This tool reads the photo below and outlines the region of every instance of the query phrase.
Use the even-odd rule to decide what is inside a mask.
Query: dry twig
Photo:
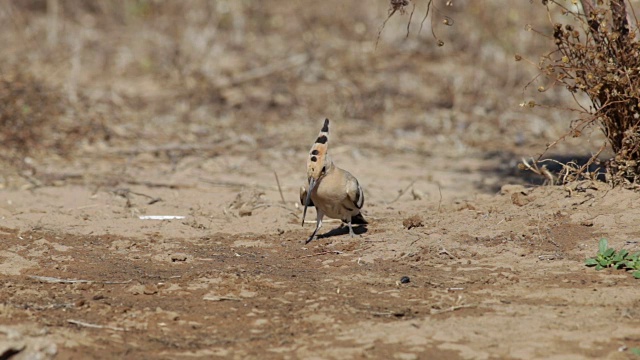
[[[123,281],[98,281],[78,279],[65,279],[53,277],[43,276],[29,275],[28,277],[41,282],[52,283],[70,284],[85,283],[113,284],[126,284],[131,282],[131,280]]]
[[[306,255],[298,257],[298,259],[301,258],[306,258],[323,255],[330,254],[343,254],[343,251],[331,250],[329,251],[325,251],[317,253]]]
[[[260,68],[254,68],[232,79],[228,86],[230,87],[239,85],[248,82],[253,81],[267,77],[279,72],[292,71],[292,68],[301,66],[308,62],[309,56],[305,53],[299,53],[291,56],[279,62],[272,62]]]
[[[274,169],[274,174],[278,188],[279,193],[283,204],[286,205],[286,203],[279,180],[278,176],[276,171]]]
[[[413,180],[407,187],[400,191],[398,195],[395,199],[388,203],[389,204],[391,204],[397,201],[403,195],[415,184],[416,180]]]
[[[456,259],[456,257],[451,254],[447,249],[443,248],[439,250],[438,254],[440,255],[444,254],[448,256],[451,259]]]
[[[204,300],[211,301],[242,301],[242,299],[237,297],[225,296],[206,296],[202,299]]]
[[[125,328],[115,327],[105,325],[101,325],[89,323],[77,320],[69,319],[67,321],[68,323],[83,327],[99,329],[107,329],[117,331],[126,331],[126,329]]]
[[[538,162],[543,162],[539,160],[537,162],[531,158],[531,163],[529,163],[524,157],[521,159],[522,163],[518,165],[521,170],[528,170],[546,178],[546,180],[550,185],[554,185],[555,181],[553,174],[547,169],[546,165],[541,166],[543,167],[538,167]],[[565,166],[564,164],[561,165]]]
[[[440,314],[448,312],[451,312],[465,308],[470,308],[477,307],[477,304],[470,304],[468,305],[455,305],[447,308],[441,309],[432,309],[431,308],[430,313],[434,315],[436,314]]]

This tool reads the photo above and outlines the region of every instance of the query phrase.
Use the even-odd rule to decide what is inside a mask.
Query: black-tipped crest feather
[[[329,120],[327,117],[324,122],[323,126],[321,130],[321,132],[328,132],[329,130]]]
[[[314,206],[311,198],[311,194],[318,179],[325,174],[325,162],[327,157],[329,126],[329,119],[325,119],[324,123],[318,136],[311,148],[307,162],[307,174],[309,178],[309,184],[305,198],[300,200],[304,206],[302,222],[303,226],[306,215],[307,207]]]

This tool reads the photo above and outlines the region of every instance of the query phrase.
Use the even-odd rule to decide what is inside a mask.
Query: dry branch
[[[626,8],[625,4],[623,0],[611,0],[611,6],[613,21],[613,30],[618,32],[624,41],[628,35],[629,31]]]

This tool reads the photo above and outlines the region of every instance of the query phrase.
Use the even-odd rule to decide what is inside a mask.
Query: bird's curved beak
[[[302,222],[302,226],[304,226],[304,223],[309,202],[310,202],[311,194],[316,184],[316,178],[315,180],[312,176],[309,181],[309,185],[306,196],[304,204],[304,208]]]

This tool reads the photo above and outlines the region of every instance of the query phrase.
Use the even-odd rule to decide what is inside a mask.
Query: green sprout
[[[596,270],[600,270],[611,267],[624,270],[633,271],[633,277],[640,279],[640,252],[630,254],[625,248],[617,252],[615,249],[609,247],[607,239],[603,238],[599,242],[599,249],[595,258],[588,258],[584,261],[586,266],[594,266]]]

